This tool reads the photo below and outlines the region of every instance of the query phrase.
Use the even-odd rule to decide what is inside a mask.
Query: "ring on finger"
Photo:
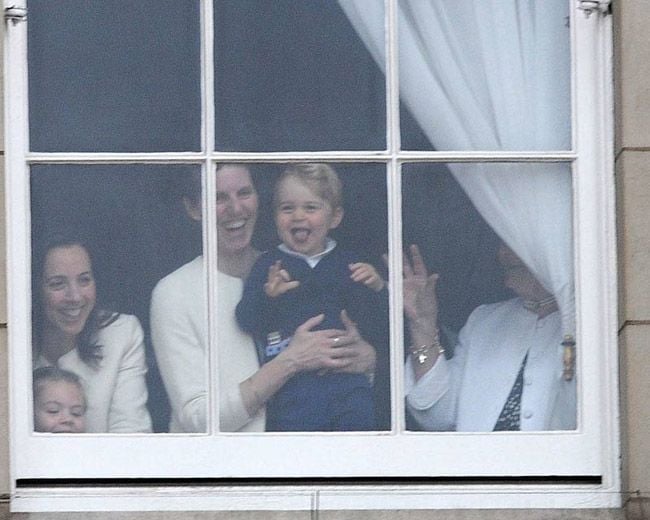
[[[339,343],[340,339],[340,337],[334,337],[333,340],[334,345],[337,345]]]

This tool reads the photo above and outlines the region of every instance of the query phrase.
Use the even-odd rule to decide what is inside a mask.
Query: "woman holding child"
[[[219,337],[219,389],[220,429],[224,431],[265,431],[265,405],[284,385],[300,372],[331,371],[361,374],[373,371],[375,362],[375,350],[360,337],[355,326],[345,315],[341,316],[342,326],[315,330],[324,319],[324,315],[313,315],[298,325],[286,347],[260,368],[254,340],[240,329],[235,319],[235,308],[242,295],[243,285],[260,253],[252,246],[251,241],[258,214],[258,198],[249,170],[245,165],[225,164],[218,168],[216,174],[217,196],[217,283],[219,295],[216,312]],[[162,279],[153,291],[151,313],[152,338],[158,363],[172,407],[171,432],[203,432],[207,430],[207,384],[205,380],[205,366],[207,351],[207,334],[204,313],[205,278],[203,256],[199,257]],[[196,221],[201,221],[201,180],[195,177],[193,187],[182,194],[187,214]]]
[[[325,316],[319,327],[342,328],[341,313],[348,312],[366,338],[378,334],[383,338],[387,336],[388,298],[384,282],[372,265],[360,261],[359,254],[341,248],[329,235],[343,220],[342,184],[334,169],[326,164],[296,164],[286,168],[276,183],[273,206],[280,245],[262,254],[255,263],[245,284],[242,299],[236,310],[239,326],[262,344],[266,344],[263,361],[271,362],[281,351],[283,344],[304,321],[315,315]],[[267,431],[357,431],[377,429],[372,383],[365,374],[305,372],[295,376],[280,389],[268,404]]]
[[[79,376],[84,392],[85,431],[103,433],[151,432],[151,422],[146,406],[147,396],[145,381],[146,366],[142,327],[136,317],[104,310],[98,305],[95,281],[90,254],[84,244],[75,238],[58,237],[45,243],[33,258],[33,292],[32,317],[34,370],[51,365]],[[49,412],[53,414],[57,411],[52,407]]]

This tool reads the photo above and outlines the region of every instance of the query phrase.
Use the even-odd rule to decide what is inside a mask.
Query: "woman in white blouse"
[[[76,374],[82,382],[87,402],[86,431],[90,433],[126,433],[151,431],[151,420],[146,406],[147,392],[145,381],[146,367],[142,328],[136,317],[117,313],[101,308],[98,304],[94,273],[88,248],[79,239],[60,236],[48,240],[38,249],[33,262],[33,293],[32,316],[33,344],[33,367],[56,366]]]
[[[406,365],[405,379],[408,409],[421,428],[432,431],[567,430],[576,428],[575,377],[565,378],[561,326],[557,303],[514,252],[502,243],[497,256],[504,273],[504,285],[515,293],[516,297],[506,301],[480,306],[473,311],[461,331],[451,359],[446,359],[439,340],[437,317],[438,305],[435,290],[437,274],[429,275],[417,246],[411,246],[411,258],[404,258],[404,307],[412,342]]]
[[[235,307],[241,298],[243,282],[260,253],[250,244],[258,215],[258,197],[248,166],[241,164],[221,164],[216,171],[217,270],[216,279],[219,295],[216,311],[216,323],[219,341],[217,354],[219,377],[219,426],[222,431],[265,431],[265,403],[296,373],[308,370],[336,370],[356,372],[373,371],[375,363],[375,349],[361,338],[352,322],[346,320],[346,330],[310,330],[323,320],[323,316],[311,318],[297,329],[288,347],[270,362],[260,367],[253,340],[238,328],[235,318]],[[208,400],[208,387],[206,379],[208,344],[204,299],[206,286],[203,256],[199,256],[162,279],[153,290],[151,309],[152,340],[161,374],[171,405],[170,432],[207,432]],[[187,213],[194,221],[201,222],[202,214],[200,175],[195,175],[184,188],[183,201]]]

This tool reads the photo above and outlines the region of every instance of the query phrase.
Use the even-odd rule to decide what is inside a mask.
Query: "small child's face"
[[[280,239],[290,250],[307,256],[311,256],[321,253],[325,249],[328,232],[339,225],[343,216],[342,208],[332,208],[331,204],[314,193],[310,187],[295,177],[289,176],[283,180],[277,189],[276,225]]]
[[[86,407],[83,392],[77,385],[66,381],[48,381],[43,383],[36,397],[34,405],[34,429],[38,432],[65,433],[85,433],[85,417]]]

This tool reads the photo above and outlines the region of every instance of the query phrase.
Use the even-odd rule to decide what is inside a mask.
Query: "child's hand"
[[[282,268],[280,259],[269,267],[267,282],[264,285],[264,289],[267,296],[273,298],[280,296],[286,292],[299,286],[300,282],[292,279],[288,272]]]
[[[351,277],[353,281],[363,284],[377,292],[381,291],[384,286],[384,282],[373,266],[367,263],[354,263],[349,265],[351,272]]]

